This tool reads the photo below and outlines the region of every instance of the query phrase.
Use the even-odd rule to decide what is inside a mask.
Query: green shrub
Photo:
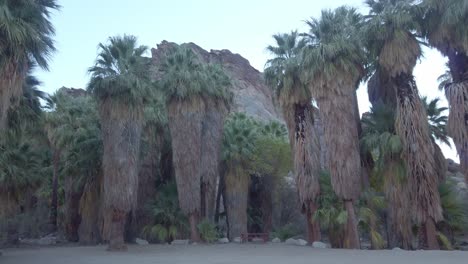
[[[209,221],[206,219],[199,223],[197,227],[200,234],[202,240],[208,243],[212,243],[216,241],[219,238],[217,230],[215,225],[209,222]]]
[[[284,226],[275,230],[272,234],[273,237],[278,238],[282,241],[284,241],[288,239],[298,235],[301,233],[296,226],[291,224],[288,224]]]

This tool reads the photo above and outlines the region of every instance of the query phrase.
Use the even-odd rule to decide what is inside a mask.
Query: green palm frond
[[[320,19],[312,18],[305,23],[309,26],[309,32],[303,35],[307,43],[302,55],[305,78],[310,82],[314,82],[318,74],[329,80],[334,78],[338,72],[345,70],[354,75],[363,76],[364,72],[364,67],[367,59],[363,47],[361,35],[363,18],[355,9],[346,7],[340,7],[332,11],[328,10],[323,10]]]
[[[56,10],[60,8],[56,0],[4,0],[0,2],[0,70],[8,63],[12,62],[16,64],[20,71],[27,71],[29,63],[33,63],[44,69],[48,69],[48,61],[51,55],[55,50],[53,38],[55,31],[50,21],[51,11]]]
[[[182,100],[198,96],[214,98],[224,101],[228,106],[231,102],[233,97],[232,91],[229,89],[231,86],[231,80],[224,72],[220,66],[212,64],[207,65],[203,65],[197,56],[192,50],[187,48],[177,47],[167,55],[161,69],[164,73],[161,83],[161,88],[166,96],[166,100]]]
[[[143,56],[147,50],[147,46],[137,46],[137,37],[133,36],[126,35],[122,36],[109,37],[108,44],[99,43],[99,54],[93,67],[89,68],[88,72],[91,74],[91,79],[88,85],[88,91],[96,96],[98,99],[103,100],[107,98],[112,98],[117,99],[129,105],[139,105],[149,98],[151,98],[152,88],[149,76],[148,60]]]
[[[425,107],[427,112],[430,131],[432,136],[434,140],[436,139],[441,141],[449,146],[451,146],[448,135],[447,128],[448,116],[443,113],[449,110],[447,107],[439,107],[440,99],[436,98],[430,101],[429,102],[427,97],[422,97],[421,99]]]
[[[253,154],[255,149],[255,142],[258,137],[258,126],[254,120],[243,113],[234,113],[226,120],[224,128],[223,147],[223,152],[222,154],[223,160],[231,162],[245,162],[249,161]]]
[[[310,98],[310,92],[300,79],[301,66],[300,63],[300,55],[306,43],[304,39],[300,37],[299,33],[295,30],[290,33],[278,34],[273,36],[276,42],[276,46],[268,46],[267,49],[274,57],[266,62],[264,74],[267,84],[272,87],[278,97],[288,102],[293,101],[304,100],[304,98]]]

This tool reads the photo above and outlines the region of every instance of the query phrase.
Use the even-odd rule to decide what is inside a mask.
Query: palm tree
[[[417,223],[423,225],[428,246],[431,250],[439,247],[436,237],[435,223],[442,220],[442,212],[437,188],[438,184],[434,158],[434,148],[431,140],[426,111],[422,102],[412,73],[417,61],[421,54],[421,49],[415,32],[420,31],[420,27],[416,20],[415,8],[413,1],[399,0],[367,0],[367,4],[370,8],[370,13],[366,20],[366,31],[369,50],[372,58],[377,58],[373,63],[379,73],[384,73],[388,78],[388,86],[395,91],[396,99],[396,116],[395,125],[396,133],[402,141],[403,147],[402,155],[405,159],[414,217]]]
[[[349,248],[359,248],[359,240],[354,203],[360,194],[361,184],[361,167],[359,151],[358,125],[356,121],[356,108],[355,91],[363,75],[365,58],[360,40],[357,32],[361,18],[353,8],[341,7],[333,11],[322,11],[321,19],[312,19],[306,22],[311,29],[305,36],[308,43],[304,53],[304,72],[308,82],[308,86],[313,97],[317,102],[324,126],[325,142],[328,148],[328,159],[333,189],[339,198],[343,200],[348,214],[345,241],[345,246]]]
[[[216,65],[208,65],[206,68],[209,80],[208,87],[213,95],[204,97],[205,103],[205,114],[202,127],[201,166],[201,180],[202,184],[201,197],[201,216],[207,218],[207,220],[214,223],[216,200],[216,192],[217,182],[220,178],[220,168],[223,131],[225,119],[228,113],[233,96],[231,91],[226,88],[231,87],[231,82],[229,78],[224,72],[220,66]]]
[[[468,33],[466,29],[466,25],[468,20],[468,6],[464,0],[423,0],[421,6],[424,12],[424,21],[423,34],[426,38],[431,46],[437,49],[449,59],[448,65],[450,72],[450,78],[446,80],[444,87],[450,110],[448,122],[448,133],[453,139],[458,152],[467,183],[468,181],[468,124],[466,118],[468,111]]]
[[[0,40],[1,38],[0,48],[0,131],[4,130],[7,126],[8,112],[11,106],[16,107],[22,94],[22,86],[29,69],[35,64],[44,69],[48,69],[48,60],[52,52],[55,50],[52,38],[54,34],[54,29],[50,21],[50,12],[59,8],[55,0],[43,0],[39,1],[31,0],[5,0],[0,3]]]
[[[100,52],[94,66],[89,69],[91,79],[88,85],[88,91],[93,94],[98,103],[103,143],[103,201],[109,229],[108,233],[104,230],[104,239],[109,240],[109,250],[125,250],[124,237],[124,229],[127,216],[135,207],[137,199],[138,173],[141,134],[143,119],[143,111],[146,98],[149,98],[150,92],[148,65],[142,56],[148,48],[144,46],[137,46],[137,37],[124,35],[125,36],[110,37],[107,44],[99,44]]]
[[[364,152],[372,153],[374,162],[373,173],[376,177],[378,182],[383,182],[382,186],[385,197],[388,202],[388,219],[390,230],[388,239],[390,248],[399,247],[405,249],[411,249],[412,241],[412,232],[411,209],[408,202],[409,198],[409,191],[404,161],[401,157],[402,147],[402,143],[398,135],[396,135],[394,124],[395,122],[395,112],[393,108],[387,105],[381,104],[376,104],[367,115],[363,116],[362,122],[363,131],[361,139],[361,145]]]
[[[447,128],[448,117],[443,113],[449,109],[446,107],[439,107],[440,98],[436,98],[430,101],[428,101],[427,97],[421,97],[426,110],[428,118],[430,132],[431,136],[431,140],[434,147],[434,153],[435,165],[439,181],[439,185],[440,184],[446,181],[447,163],[445,157],[441,149],[437,143],[437,141],[445,144],[450,147],[451,145],[448,135]]]
[[[265,73],[265,77],[268,83],[274,90],[278,98],[288,128],[291,147],[293,150],[294,168],[296,176],[296,180],[300,201],[306,214],[308,233],[308,239],[309,243],[321,240],[320,229],[319,223],[312,218],[317,208],[316,199],[320,192],[319,180],[320,160],[319,154],[320,154],[318,137],[314,127],[314,109],[311,103],[312,99],[309,91],[305,84],[301,81],[300,77],[301,71],[299,57],[300,53],[305,45],[305,41],[300,38],[297,31],[294,31],[289,34],[279,34],[273,36],[277,46],[270,46],[267,48],[274,57],[267,62]]]
[[[206,187],[207,201],[204,201],[210,206],[205,206],[207,210],[211,210],[212,199],[213,177],[217,177],[217,155],[219,136],[219,122],[223,120],[223,108],[217,108],[221,115],[212,112],[214,107],[225,106],[229,104],[231,95],[226,89],[229,83],[221,71],[213,66],[202,66],[192,50],[178,47],[168,54],[162,68],[164,74],[161,84],[164,93],[165,91],[170,133],[172,140],[173,159],[180,204],[181,209],[189,218],[192,241],[200,241],[197,227],[201,213],[201,184]],[[207,160],[201,156],[211,150],[212,159]],[[203,143],[202,140],[213,140],[213,143]],[[202,169],[202,163],[209,167]],[[214,139],[209,139],[211,133]]]
[[[226,120],[224,131],[223,144],[223,159],[226,167],[224,176],[225,186],[225,192],[223,196],[225,200],[227,214],[228,230],[228,235],[231,240],[239,237],[243,234],[247,233],[248,219],[247,209],[248,205],[248,193],[250,181],[250,174],[249,172],[251,159],[255,148],[255,142],[258,136],[257,126],[255,121],[243,113],[236,113]]]

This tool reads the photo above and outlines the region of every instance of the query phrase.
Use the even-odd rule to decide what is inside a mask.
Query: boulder
[[[218,241],[218,243],[222,244],[226,244],[229,243],[229,239],[227,238],[220,238]]]
[[[241,243],[242,241],[240,237],[235,237],[233,240],[234,243]]]
[[[275,243],[281,243],[281,240],[279,238],[275,238],[270,242]]]
[[[137,245],[143,245],[141,246],[145,245],[149,245],[149,242],[146,240],[138,238],[137,239],[136,237],[135,242]]]
[[[260,242],[264,242],[264,239],[260,238],[254,238],[253,237],[252,242],[256,242],[256,243]]]
[[[289,245],[296,245],[296,243],[297,243],[295,239],[291,238],[288,239],[284,242]]]
[[[305,246],[309,243],[308,242],[302,239],[297,239],[296,241],[296,245],[301,246]]]
[[[189,244],[189,240],[174,240],[170,243],[173,245],[187,245]]]
[[[397,251],[401,251],[402,249],[398,247],[396,247],[391,250]]]
[[[316,241],[312,243],[312,247],[315,248],[320,249],[324,249],[328,248],[327,244],[324,243],[319,241]]]

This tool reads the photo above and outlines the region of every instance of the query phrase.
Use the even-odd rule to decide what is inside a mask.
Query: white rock
[[[319,241],[316,241],[312,243],[312,247],[315,248],[320,249],[324,249],[328,248],[327,244],[324,243]]]
[[[397,251],[401,251],[402,249],[398,247],[396,247],[391,250]]]
[[[235,237],[233,240],[234,243],[241,243],[242,242],[240,237]]]
[[[252,242],[256,242],[256,243],[260,242],[264,242],[264,239],[262,238],[256,238],[258,237],[254,238],[253,237]]]
[[[56,244],[56,237],[46,236],[48,237],[44,237],[38,240],[37,243],[39,245],[47,246],[48,245],[52,245]]]
[[[149,242],[146,240],[138,238],[136,238],[135,241],[136,244],[141,245],[149,245]]]
[[[275,243],[281,243],[281,240],[279,238],[275,238],[270,242]]]
[[[187,245],[189,244],[189,240],[174,240],[170,243],[173,245]]]
[[[227,238],[220,238],[218,241],[218,243],[222,244],[226,244],[229,243],[229,239]]]
[[[296,239],[296,245],[301,246],[305,246],[309,243],[308,242],[302,239],[298,239],[297,241]]]
[[[295,239],[291,238],[288,239],[284,242],[289,245],[296,245],[296,243],[297,243]]]
[[[467,189],[467,184],[464,182],[459,182],[458,184],[457,182],[457,187],[460,189]]]

